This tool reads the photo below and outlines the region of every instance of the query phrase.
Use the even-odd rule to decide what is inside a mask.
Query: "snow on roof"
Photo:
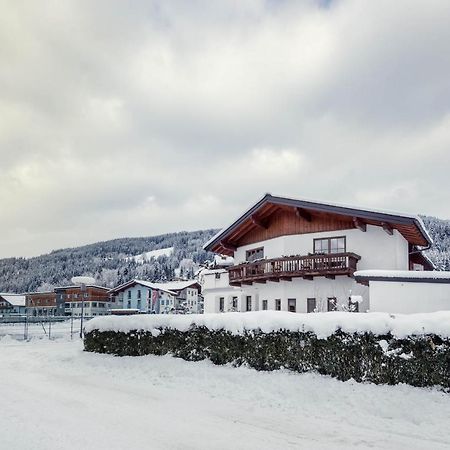
[[[214,264],[217,266],[230,266],[234,265],[234,258],[230,256],[220,255],[215,255],[214,258]]]
[[[356,279],[370,279],[389,280],[393,281],[398,280],[441,280],[441,282],[448,280],[450,284],[450,271],[419,271],[397,270],[361,270],[355,272],[354,275]]]
[[[69,285],[67,286],[63,286],[55,287],[54,289],[55,291],[59,290],[72,289],[80,288],[80,285]],[[87,288],[96,288],[105,290],[109,290],[110,289],[104,286],[101,286],[93,284],[88,284],[84,286]]]
[[[314,200],[303,198],[294,198],[285,196],[273,195],[269,193],[265,193],[258,201],[248,208],[240,215],[238,219],[222,229],[206,242],[203,246],[204,250],[213,243],[223,234],[229,229],[233,227],[239,219],[248,215],[256,206],[267,198],[268,201],[273,200],[284,200],[292,202],[301,202],[311,204],[311,206],[318,205],[340,208],[351,210],[356,210],[362,212],[395,216],[414,220],[427,240],[431,245],[433,242],[421,218],[416,214],[410,214],[402,212],[396,212],[389,210],[384,210],[368,207],[362,207],[332,202],[328,202]]]
[[[312,332],[322,339],[327,338],[339,329],[348,333],[363,333],[370,332],[376,335],[384,335],[390,332],[394,336],[401,338],[413,335],[435,334],[445,338],[450,338],[450,311],[416,314],[358,313],[343,312],[305,313],[293,313],[278,311],[257,311],[259,312],[180,315],[150,315],[117,317],[107,316],[92,319],[86,325],[86,333],[94,330],[105,331],[128,332],[134,330],[143,330],[153,332],[160,328],[170,328],[186,331],[193,325],[204,326],[212,330],[224,329],[234,334],[242,334],[246,330],[261,329],[262,333],[282,330]]]
[[[173,281],[161,283],[154,283],[157,287],[158,288],[174,291],[182,290],[195,284],[199,284],[197,280],[181,280],[179,281]]]
[[[0,297],[1,297],[13,306],[26,306],[26,299],[25,295],[21,294],[7,293],[0,293]]]
[[[197,280],[174,281],[166,282],[152,282],[141,280],[135,279],[111,289],[112,292],[117,292],[127,288],[132,285],[137,284],[153,289],[163,291],[172,295],[176,296],[178,291],[186,288],[195,284],[199,284]]]

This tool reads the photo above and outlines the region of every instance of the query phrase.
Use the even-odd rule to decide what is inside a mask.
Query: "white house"
[[[26,313],[26,299],[25,295],[21,294],[7,293],[0,293],[0,315],[17,315]]]
[[[376,269],[387,271],[433,270],[433,265],[422,253],[432,242],[420,218],[416,216],[279,197],[266,194],[262,199],[205,244],[204,249],[234,258],[234,265],[226,267],[218,265],[203,274],[203,292],[206,312],[262,310],[266,309],[299,312],[346,310],[365,312],[372,310],[370,281],[354,279],[355,272]],[[390,312],[389,303],[375,308]],[[408,312],[415,312],[412,306]]]
[[[159,313],[198,312],[199,302],[199,292],[200,286],[196,280],[179,281],[175,281],[163,283],[157,283],[140,280],[132,280],[110,290],[110,297],[115,300],[116,309],[111,310],[115,313],[131,311],[138,313]]]
[[[180,280],[178,281],[172,281],[161,283],[152,283],[156,288],[172,292],[175,296],[176,304],[176,309],[182,311],[192,313],[201,313],[201,306],[200,295],[201,287],[197,280]]]

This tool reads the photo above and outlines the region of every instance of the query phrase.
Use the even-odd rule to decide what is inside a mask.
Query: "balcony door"
[[[307,313],[312,313],[316,311],[316,298],[307,298]]]

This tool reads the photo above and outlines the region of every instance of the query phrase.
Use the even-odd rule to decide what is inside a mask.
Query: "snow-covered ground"
[[[9,450],[120,449],[339,449],[450,449],[450,395],[431,389],[422,389],[405,386],[380,386],[339,381],[318,375],[283,372],[257,372],[246,368],[220,367],[207,362],[188,362],[168,356],[116,357],[82,352],[81,341],[37,339],[30,342],[21,342],[5,337],[0,340],[0,397],[1,401],[0,448]]]

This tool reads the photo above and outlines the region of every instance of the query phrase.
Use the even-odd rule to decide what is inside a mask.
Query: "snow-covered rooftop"
[[[436,334],[450,339],[450,311],[404,315],[400,314],[396,315],[385,313],[361,313],[339,312],[317,313],[304,314],[275,311],[257,311],[259,312],[182,315],[149,315],[118,317],[103,317],[95,318],[86,324],[86,332],[93,330],[127,332],[134,330],[146,330],[157,334],[159,328],[173,328],[182,331],[187,331],[191,325],[204,326],[213,330],[225,329],[235,334],[240,334],[247,330],[260,329],[264,332],[283,330],[313,332],[320,338],[326,338],[339,329],[349,333],[360,333],[371,332],[376,335],[383,335],[389,333],[399,338],[411,335]]]
[[[215,255],[214,258],[214,262],[215,266],[230,266],[234,265],[234,258],[230,256],[220,255]]]
[[[116,292],[127,288],[135,284],[139,284],[145,287],[166,292],[172,295],[177,295],[176,291],[184,289],[195,284],[199,284],[197,280],[185,280],[181,281],[159,282],[151,282],[143,280],[134,279],[119,286],[111,290]]]
[[[418,271],[396,270],[362,270],[354,272],[355,279],[378,279],[383,280],[388,279],[393,280],[439,280],[442,282],[448,281],[450,284],[450,271]]]
[[[169,290],[170,291],[175,291],[182,290],[195,284],[199,284],[197,280],[181,280],[179,281],[172,281],[161,283],[153,283],[156,287],[156,288]]]
[[[0,297],[7,301],[9,303],[13,306],[26,306],[26,299],[25,295],[21,294],[7,293],[0,293]]]

